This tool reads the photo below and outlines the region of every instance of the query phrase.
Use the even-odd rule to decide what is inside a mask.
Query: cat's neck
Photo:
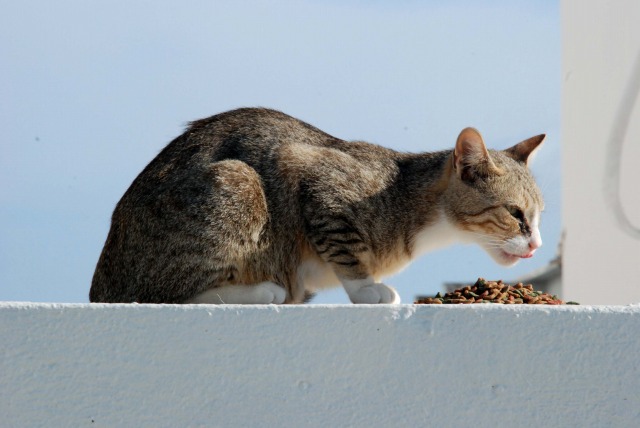
[[[442,197],[448,186],[452,167],[451,157],[453,150],[429,153],[405,154],[398,160],[399,176],[398,184],[405,194],[404,200],[409,204],[409,208],[417,214],[420,218],[429,219],[435,215],[434,209],[440,206]]]
[[[410,223],[407,228],[409,245],[412,258],[433,250],[451,245],[457,242],[465,242],[468,238],[450,222],[446,214],[445,200],[443,196],[447,189],[452,175],[452,150],[430,153],[406,154],[399,164],[402,177],[402,183],[405,193],[406,209],[409,213]]]
[[[410,190],[417,191],[438,192],[443,192],[446,188],[446,183],[452,167],[451,160],[452,150],[445,150],[431,153],[403,154],[398,162],[399,168],[405,184],[410,186]]]
[[[396,189],[402,196],[394,201],[394,210],[402,214],[400,218],[396,217],[397,221],[402,224],[401,228],[406,251],[412,258],[429,251],[446,246],[458,241],[461,236],[447,218],[445,213],[443,196],[447,189],[452,172],[451,158],[453,150],[439,152],[410,154],[402,154],[397,160],[399,171]]]

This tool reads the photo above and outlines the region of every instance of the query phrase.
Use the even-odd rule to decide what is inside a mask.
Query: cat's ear
[[[505,154],[517,161],[528,165],[537,150],[541,145],[545,139],[546,135],[545,134],[541,134],[525,140],[504,151]]]
[[[476,129],[468,127],[462,130],[458,137],[453,154],[453,167],[457,174],[463,181],[472,182],[477,178],[485,178],[492,174],[501,174],[501,171],[494,164],[487,150],[481,135]]]

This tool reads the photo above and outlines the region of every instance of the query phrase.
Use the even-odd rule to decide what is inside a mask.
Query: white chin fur
[[[510,254],[509,254],[502,250],[498,248],[485,248],[485,251],[499,264],[505,266],[512,266],[516,264],[520,259],[520,257]]]
[[[483,247],[492,257],[498,264],[505,266],[510,266],[514,265],[522,258],[528,258],[532,257],[535,250],[530,250],[529,240],[519,236],[504,241],[500,247],[494,247],[487,245],[483,245]]]

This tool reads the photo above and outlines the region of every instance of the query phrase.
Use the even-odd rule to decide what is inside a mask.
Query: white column
[[[640,98],[637,93],[640,83],[640,3],[636,0],[562,0],[563,70],[562,140],[563,148],[563,220],[566,233],[563,255],[563,295],[584,304],[622,304],[640,301],[640,175]]]

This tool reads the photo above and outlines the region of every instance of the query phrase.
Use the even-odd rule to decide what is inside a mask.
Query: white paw
[[[233,285],[214,288],[208,290],[186,301],[185,303],[227,304],[283,304],[286,297],[286,292],[284,288],[272,282],[265,282],[255,285]]]
[[[270,282],[264,282],[254,286],[256,295],[256,303],[261,304],[283,304],[285,300],[286,296],[286,292],[284,288],[274,283]]]
[[[394,289],[382,283],[375,283],[370,285],[364,286],[356,290],[349,294],[350,300],[355,304],[400,304],[400,297]]]

